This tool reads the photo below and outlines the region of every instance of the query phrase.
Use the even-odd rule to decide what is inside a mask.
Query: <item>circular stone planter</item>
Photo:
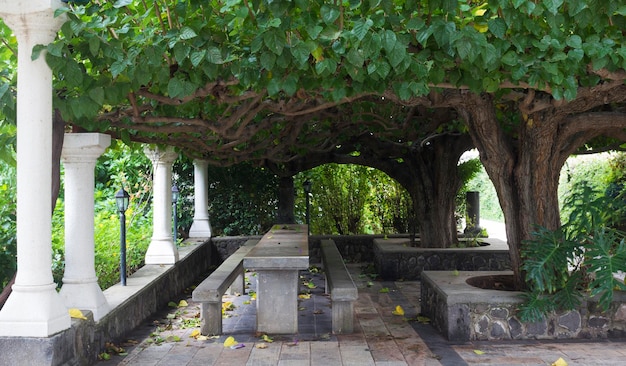
[[[376,238],[374,242],[374,262],[377,272],[383,280],[419,280],[423,271],[430,270],[489,271],[510,269],[510,259],[508,247],[503,240],[486,238],[481,240],[485,245],[476,247],[462,248],[429,248],[411,247],[408,239],[392,239]]]
[[[532,323],[521,322],[517,315],[517,308],[523,301],[518,291],[505,291],[489,289],[482,289],[472,286],[468,282],[484,282],[488,278],[501,278],[512,277],[512,272],[508,271],[489,272],[485,271],[423,271],[421,282],[421,306],[422,314],[430,319],[433,326],[451,341],[526,339],[562,339],[617,338],[626,336],[626,292],[614,291],[614,299],[608,311],[602,312],[597,300],[593,298],[586,298],[579,309],[548,314],[543,321]]]

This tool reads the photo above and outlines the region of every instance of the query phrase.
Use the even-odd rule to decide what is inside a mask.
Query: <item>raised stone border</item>
[[[483,271],[465,272],[443,271],[423,271],[421,282],[421,310],[423,315],[430,318],[433,326],[451,341],[495,340],[546,339],[573,339],[614,338],[626,336],[626,292],[615,291],[613,302],[607,312],[602,312],[596,299],[586,299],[580,309],[550,314],[544,321],[533,323],[522,323],[517,316],[517,306],[523,302],[520,296],[521,292],[480,289],[467,284],[466,280],[471,277],[499,274],[511,274],[511,271]]]
[[[53,366],[78,365],[96,365],[98,355],[108,341],[117,342],[126,334],[137,327],[153,314],[166,307],[169,301],[177,296],[187,287],[194,284],[202,273],[206,273],[210,266],[212,244],[207,240],[188,239],[183,247],[179,248],[180,261],[174,265],[146,265],[128,277],[127,286],[115,285],[103,292],[112,310],[97,322],[93,322],[93,315],[88,311],[83,312],[87,320],[73,319],[71,328],[46,338],[12,337],[0,337],[0,366],[29,365]]]
[[[497,271],[511,269],[509,252],[507,244],[503,240],[484,238],[480,241],[489,245],[467,248],[430,248],[410,247],[408,239],[391,239],[377,238],[373,240],[374,246],[374,262],[378,273],[383,280],[420,280],[421,272],[426,270]]]

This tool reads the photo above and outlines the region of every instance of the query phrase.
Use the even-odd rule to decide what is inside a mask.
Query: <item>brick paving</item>
[[[199,305],[191,300],[191,291],[180,297],[189,305],[169,309],[147,322],[129,336],[129,341],[119,345],[127,351],[119,355],[113,352],[110,360],[97,362],[97,366],[128,365],[144,366],[153,365],[182,365],[191,366],[224,365],[233,366],[244,365],[257,366],[268,365],[291,366],[311,365],[332,366],[336,365],[353,366],[375,365],[380,366],[423,365],[427,366],[486,365],[549,365],[561,358],[571,365],[626,365],[626,340],[566,341],[471,342],[458,344],[447,341],[428,324],[418,321],[420,288],[418,281],[396,282],[375,281],[366,273],[360,264],[350,264],[349,268],[359,289],[359,298],[355,304],[355,333],[347,335],[331,335],[330,300],[324,293],[323,274],[303,271],[301,277],[301,293],[312,295],[299,301],[299,332],[295,335],[268,335],[273,342],[264,341],[261,334],[255,334],[255,301],[251,295],[254,291],[254,273],[248,273],[249,290],[241,296],[227,296],[224,301],[232,301],[234,309],[226,312],[227,316],[223,321],[224,335],[217,337],[191,337],[198,328]],[[230,335],[244,347],[235,349],[224,347],[224,342]],[[399,304],[404,311],[404,316],[392,314]]]

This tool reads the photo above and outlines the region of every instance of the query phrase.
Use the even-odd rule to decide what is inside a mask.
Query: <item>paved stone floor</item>
[[[232,366],[289,365],[355,366],[372,365],[389,366],[412,365],[551,365],[561,358],[569,365],[626,365],[626,340],[567,341],[472,342],[457,344],[448,342],[419,316],[419,282],[377,282],[367,269],[357,263],[349,266],[359,290],[359,298],[355,305],[356,320],[354,333],[349,335],[331,335],[330,300],[324,293],[323,275],[314,270],[301,272],[301,298],[299,302],[299,332],[295,335],[271,335],[255,334],[255,326],[254,273],[247,273],[249,287],[246,294],[226,297],[225,301],[232,302],[231,310],[226,310],[223,322],[224,335],[217,337],[196,336],[199,325],[199,304],[191,302],[191,289],[178,300],[178,304],[147,322],[129,336],[126,342],[111,346],[110,360],[97,362],[97,366],[126,365],[146,366],[151,365],[225,365]],[[240,348],[223,346],[228,337],[233,337]],[[404,315],[396,315],[397,306],[401,306]]]

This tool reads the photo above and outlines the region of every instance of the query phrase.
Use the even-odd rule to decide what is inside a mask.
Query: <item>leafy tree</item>
[[[367,201],[371,194],[370,172],[367,168],[354,165],[342,165],[328,164],[319,167],[306,174],[314,183],[311,204],[313,208],[311,222],[311,232],[318,234],[335,234],[344,235],[365,233],[365,212]]]
[[[208,172],[209,182],[209,212],[212,229],[215,235],[256,235],[266,233],[275,222],[277,209],[277,177],[269,170],[255,167],[249,164],[240,164],[230,167],[221,168],[217,167],[210,167]]]
[[[179,146],[190,157],[206,157],[220,165],[263,159],[284,162],[294,156],[338,145],[336,140],[364,130],[342,128],[341,104],[371,105],[371,98],[407,107],[455,109],[467,128],[499,196],[507,226],[507,234],[518,287],[524,286],[520,252],[523,241],[529,239],[535,223],[553,229],[560,225],[557,198],[558,174],[567,156],[586,143],[603,135],[624,140],[625,58],[623,41],[626,7],[622,2],[602,2],[593,0],[559,1],[394,1],[338,3],[293,1],[221,2],[180,1],[175,4],[122,0],[114,2],[92,2],[85,6],[72,6],[70,20],[63,28],[59,40],[48,47],[46,56],[57,77],[57,106],[66,120],[90,130],[106,131],[122,139]],[[372,108],[370,118],[361,122],[385,128],[392,126],[387,108]],[[435,214],[423,229],[449,220],[448,215]],[[449,225],[434,231],[448,242],[452,240]]]

